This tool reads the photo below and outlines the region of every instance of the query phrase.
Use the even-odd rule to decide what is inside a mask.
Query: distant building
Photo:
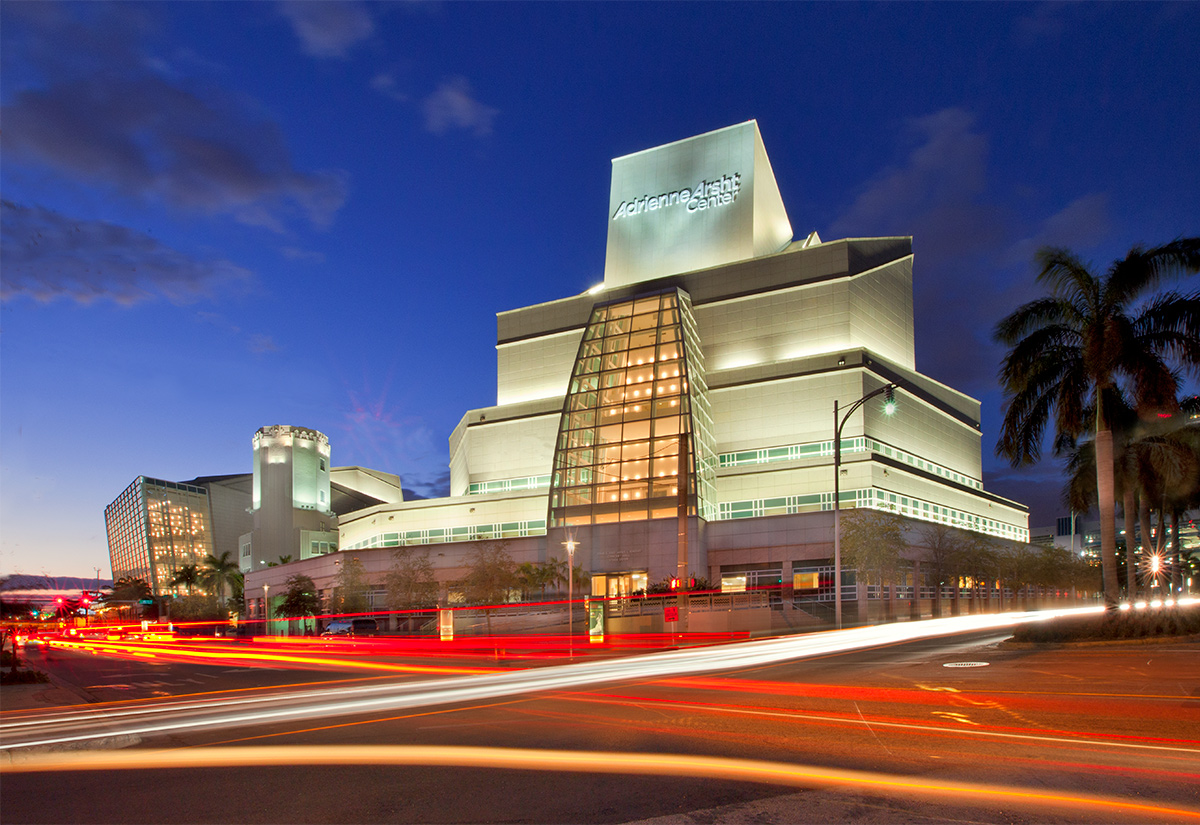
[[[297,560],[338,550],[337,516],[375,505],[404,501],[398,476],[357,467],[329,468],[329,441],[319,432],[305,428],[273,426],[260,429],[253,438],[254,456],[253,473],[201,477],[178,483],[139,475],[104,511],[114,580],[127,576],[146,580],[154,594],[183,593],[185,588],[169,585],[180,568],[190,564],[202,567],[208,554],[236,559],[243,572],[277,563],[282,556]]]
[[[228,551],[231,559],[236,557],[238,535],[252,524],[248,512],[250,475],[201,477],[183,483],[139,476],[104,510],[113,578],[131,577],[145,580],[155,595],[183,592],[183,588],[170,585],[179,568],[189,565],[203,566],[206,557]]]
[[[240,567],[244,571],[256,570],[285,558],[299,560],[336,552],[339,546],[338,525],[339,513],[347,513],[373,505],[402,503],[403,495],[398,476],[357,467],[330,468],[330,443],[323,433],[302,427],[277,425],[260,428],[253,437],[253,491],[251,509],[254,529],[240,537],[239,548]]]

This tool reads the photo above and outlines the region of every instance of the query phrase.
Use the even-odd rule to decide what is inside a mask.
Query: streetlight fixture
[[[833,411],[834,419],[834,494],[833,499],[834,521],[834,577],[835,599],[835,622],[837,630],[843,628],[840,534],[840,489],[841,435],[844,426],[851,415],[867,401],[880,395],[886,396],[883,410],[886,415],[893,415],[897,406],[894,393],[899,384],[889,383],[863,396],[852,404],[845,414],[839,417],[839,404],[835,398]]]
[[[573,659],[573,571],[574,567],[573,562],[574,555],[578,542],[569,536],[567,540],[561,544],[567,549],[568,559],[568,621],[569,629],[568,633],[569,641],[569,659]]]

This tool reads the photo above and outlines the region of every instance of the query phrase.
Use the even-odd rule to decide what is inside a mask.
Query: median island
[[[1200,636],[1200,603],[1164,607],[1131,608],[1108,612],[1078,616],[1065,616],[1019,625],[1011,638],[1011,642],[1036,644],[1149,640]]]

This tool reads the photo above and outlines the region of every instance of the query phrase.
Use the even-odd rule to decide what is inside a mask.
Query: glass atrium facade
[[[715,455],[702,352],[688,295],[677,288],[594,307],[581,342],[559,424],[550,490],[549,526],[572,526],[678,517],[682,503],[678,479],[684,469],[687,514],[712,519],[715,511]]]

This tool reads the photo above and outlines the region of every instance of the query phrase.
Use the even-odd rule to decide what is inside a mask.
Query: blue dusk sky
[[[0,571],[80,576],[109,568],[103,508],[140,474],[173,480],[249,471],[254,430],[275,423],[316,427],[331,438],[334,464],[358,464],[397,473],[407,488],[430,497],[448,492],[448,435],[466,410],[495,403],[495,313],[579,293],[602,280],[611,158],[751,119],[758,121],[796,236],[913,235],[918,370],[983,401],[985,487],[1032,506],[1031,526],[1049,523],[1058,509],[1060,474],[1055,461],[1016,471],[993,455],[1001,409],[992,327],[1001,316],[1035,295],[1033,254],[1043,244],[1068,246],[1101,269],[1136,243],[1157,244],[1200,229],[1200,4],[504,3],[10,3],[0,5],[3,202],[0,289]]]

